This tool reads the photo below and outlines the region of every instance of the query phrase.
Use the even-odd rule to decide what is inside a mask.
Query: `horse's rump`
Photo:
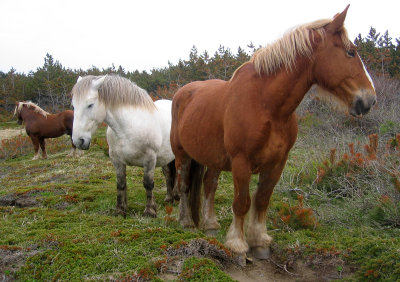
[[[225,94],[226,89],[228,82],[220,80],[211,80],[207,81],[200,81],[191,83],[181,88],[175,95],[173,102],[172,119],[177,121],[176,124],[177,128],[174,127],[176,123],[172,122],[172,133],[171,137],[181,144],[190,155],[194,159],[198,162],[210,167],[221,168],[219,169],[229,170],[229,160],[224,147],[224,132],[223,128],[224,118],[224,106],[227,100]]]

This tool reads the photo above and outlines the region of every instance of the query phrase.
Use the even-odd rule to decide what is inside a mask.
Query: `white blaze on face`
[[[373,82],[364,64],[364,63],[359,55],[358,56],[359,58],[362,63],[365,73],[371,84],[371,85],[375,91],[375,87]]]

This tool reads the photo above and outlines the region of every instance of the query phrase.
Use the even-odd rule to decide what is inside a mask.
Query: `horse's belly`
[[[133,143],[127,142],[126,143],[127,139],[119,140],[114,136],[108,139],[110,148],[110,157],[129,166],[136,166],[143,167],[144,163],[144,160],[150,157],[150,155],[155,154],[156,158],[156,167],[163,166],[174,160],[174,156],[171,149],[170,144],[164,144],[157,150],[153,149],[149,146],[145,148]]]
[[[138,166],[143,167],[143,162],[144,152],[137,150],[133,150],[127,146],[122,144],[118,145],[111,145],[110,143],[110,150],[109,148],[110,157],[113,161],[117,161],[129,166]]]

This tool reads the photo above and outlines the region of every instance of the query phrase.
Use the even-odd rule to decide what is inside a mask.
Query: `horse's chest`
[[[290,134],[283,133],[277,132],[279,133],[271,133],[271,136],[266,141],[260,149],[254,153],[251,159],[251,168],[253,173],[258,173],[262,170],[268,170],[286,161],[288,153],[292,147],[295,141],[295,137]]]

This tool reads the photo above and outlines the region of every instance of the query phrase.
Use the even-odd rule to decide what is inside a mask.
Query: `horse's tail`
[[[170,187],[171,191],[167,193],[172,197],[172,201],[174,199],[178,201],[179,199],[179,194],[175,189],[176,174],[175,159],[169,163],[167,164],[169,171],[168,177],[166,177],[167,185],[167,187]]]
[[[201,196],[201,189],[204,171],[204,166],[200,164],[194,160],[192,160],[191,163],[189,179],[190,179],[189,190],[189,201],[191,209],[192,218],[195,225],[198,226],[200,221],[200,208],[201,200],[200,202]]]

